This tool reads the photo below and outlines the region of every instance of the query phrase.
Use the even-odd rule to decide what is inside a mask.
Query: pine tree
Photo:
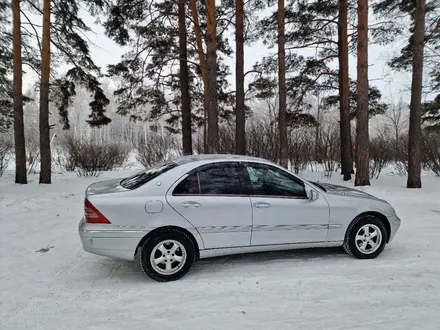
[[[413,47],[412,70],[411,100],[410,107],[409,139],[408,152],[408,171],[407,188],[421,188],[421,163],[422,159],[421,150],[421,103],[423,83],[423,56],[425,32],[425,0],[415,0],[416,6],[414,16]]]
[[[41,41],[37,31],[37,26],[24,14],[27,23],[35,33],[27,31],[30,38],[36,39],[41,51],[40,82],[40,116],[39,120],[41,169],[40,174],[40,183],[51,183],[51,161],[49,109],[50,101],[58,108],[60,119],[64,129],[69,129],[68,109],[75,93],[76,84],[83,86],[92,93],[93,100],[90,104],[91,113],[87,122],[92,126],[98,126],[106,125],[111,121],[105,114],[105,107],[110,103],[102,89],[98,80],[101,75],[100,71],[91,58],[89,48],[81,33],[91,31],[79,16],[79,7],[86,8],[94,15],[104,6],[100,0],[84,0],[80,1],[62,0],[58,1],[44,0],[42,10],[34,1],[28,0],[24,2],[33,14],[41,15],[43,23],[43,29]],[[71,66],[65,75],[51,80],[50,70],[52,65],[51,58],[54,53]]]
[[[422,106],[422,122],[424,123],[427,130],[435,130],[440,131],[440,70],[438,65],[430,71],[432,86],[432,90],[438,93],[433,100],[429,102],[425,102]],[[440,44],[440,24],[438,24],[437,29],[437,39]]]
[[[20,6],[20,0],[12,0],[11,4],[13,17],[13,93],[14,97],[13,101],[14,113],[15,160],[16,173],[15,176],[15,183],[27,184],[25,145],[24,129],[23,108],[22,79],[23,74],[22,67],[22,44],[21,29]]]
[[[50,57],[51,52],[50,47],[50,28],[51,6],[51,0],[43,0],[43,22],[42,45],[41,55],[42,61],[40,83],[40,99],[39,120],[40,142],[40,172],[39,183],[47,184],[51,184],[51,158],[50,137],[49,112],[50,64],[51,66]]]
[[[189,81],[187,57],[187,41],[186,18],[186,0],[179,0],[178,6],[179,26],[179,46],[180,62],[179,60],[180,68],[180,79],[182,122],[182,146],[184,155],[192,155],[192,138],[191,115],[191,109],[189,89]]]
[[[128,46],[133,49],[123,56],[123,61],[108,67],[108,76],[116,78],[121,82],[115,94],[120,101],[117,112],[122,115],[127,115],[133,120],[144,120],[152,123],[165,119],[165,129],[172,133],[181,133],[178,125],[181,115],[180,78],[179,80],[178,13],[177,4],[173,1],[155,1],[147,0],[134,3],[130,1],[116,1],[110,8],[110,15],[104,25],[109,36],[121,45]],[[188,81],[192,114],[192,122],[195,127],[204,127],[206,122],[205,111],[208,107],[207,87],[208,73],[207,56],[205,50],[208,43],[207,22],[207,7],[204,3],[191,0],[186,12]],[[219,121],[230,121],[233,115],[234,96],[227,90],[229,86],[227,79],[229,68],[224,63],[224,57],[233,54],[224,35],[229,23],[226,19],[217,21],[217,33],[215,49],[217,58],[215,88]],[[216,7],[217,16],[221,18],[226,8]],[[151,12],[145,9],[151,7]],[[215,116],[210,118],[215,120]]]
[[[431,131],[440,131],[440,94],[435,97],[435,99],[430,102],[426,102],[422,104],[422,120],[425,125],[425,129]]]
[[[356,167],[355,186],[359,186],[370,185],[369,178],[369,126],[368,121],[369,117],[368,100],[368,0],[358,0],[358,19],[357,76],[357,102],[356,117],[357,121],[356,132]]]
[[[207,144],[207,152],[214,154],[218,152],[219,147],[218,124],[218,115],[217,84],[217,34],[216,30],[217,28],[216,11],[215,0],[206,0],[207,24],[207,36],[206,40],[207,48],[206,60],[207,74],[207,95],[208,99],[207,106],[208,121]]]
[[[337,100],[337,106],[340,110],[341,118],[340,122],[341,136],[341,158],[342,170],[346,180],[350,179],[353,165],[351,153],[352,147],[351,137],[350,116],[347,106],[351,101],[352,87],[348,75],[348,54],[354,52],[357,32],[349,28],[347,21],[354,19],[355,11],[355,4],[352,0],[345,3],[332,0],[317,0],[304,2],[289,2],[286,8],[286,48],[288,52],[286,56],[286,66],[288,73],[286,80],[287,99],[292,108],[298,110],[307,108],[306,96],[313,95],[325,95],[338,91]],[[271,46],[276,38],[272,32],[276,25],[276,15],[272,14],[258,23],[258,32],[265,43]],[[315,48],[315,56],[303,56],[300,51],[307,48]],[[333,69],[333,64],[337,59],[339,63],[339,69]],[[334,104],[332,95],[330,95],[328,104]],[[271,65],[271,61],[267,60],[267,64]],[[371,85],[370,90],[375,88]],[[373,32],[378,28],[374,27]],[[345,167],[349,168],[345,172]]]
[[[349,63],[348,18],[348,0],[340,0],[339,3],[338,38],[338,49],[339,71],[339,95],[340,117],[340,131],[341,153],[341,173],[342,171],[344,181],[351,180],[351,175],[353,171],[352,148],[350,118],[349,99]]]
[[[10,4],[1,1],[0,6],[0,133],[7,132],[13,122],[14,113],[12,101],[13,97],[12,84],[10,77],[12,73],[12,60],[13,56],[12,51],[12,36],[10,26],[10,18],[9,20],[10,12]]]
[[[278,32],[278,60],[279,98],[279,108],[278,121],[280,141],[279,150],[279,157],[281,166],[287,168],[288,164],[288,157],[287,153],[288,149],[287,133],[286,118],[286,82],[285,84],[286,76],[285,49],[285,30],[284,13],[285,11],[284,0],[278,0],[278,10],[277,14]]]
[[[196,45],[197,51],[200,70],[202,78],[203,86],[203,144],[204,150],[207,150],[207,106],[208,102],[207,85],[207,74],[206,59],[203,47],[202,32],[200,24],[199,16],[196,3],[196,0],[190,0],[190,9],[193,21],[194,27],[194,34],[196,41]]]
[[[369,86],[368,95],[368,102],[369,118],[379,115],[385,114],[389,106],[387,103],[382,102],[382,95],[379,89],[375,86]],[[349,91],[348,96],[349,120],[351,121],[356,119],[357,101],[357,82],[349,78]],[[340,103],[340,98],[339,93],[332,95],[330,95],[324,98],[322,104],[323,109],[328,110],[338,107]]]
[[[24,103],[30,101],[30,98],[22,94],[22,77],[25,72],[23,67],[38,71],[39,60],[39,56],[33,47],[29,43],[27,32],[21,23],[21,19],[20,15],[11,15],[10,10],[15,14],[22,9],[19,2],[14,2],[10,4],[5,2],[0,2],[0,132],[7,132],[14,122],[14,132],[16,159],[16,183],[27,183],[26,163],[23,108]],[[10,16],[12,16],[14,23],[13,29],[11,27]],[[12,74],[14,82],[9,78]]]
[[[235,72],[236,84],[236,103],[235,107],[236,119],[236,153],[244,155],[246,151],[245,128],[245,102],[244,79],[244,5],[243,0],[236,0],[236,18],[235,22],[236,50],[236,68]]]
[[[410,36],[407,43],[401,50],[399,56],[393,58],[389,63],[390,67],[396,70],[412,70],[411,102],[410,107],[410,131],[407,188],[421,188],[421,129],[422,111],[428,111],[429,107],[422,105],[421,98],[423,86],[422,82],[424,68],[430,68],[429,75],[432,80],[432,85],[431,92],[438,92],[440,89],[440,71],[438,68],[438,56],[437,52],[440,46],[440,33],[439,16],[440,0],[421,1],[399,0],[381,0],[374,4],[373,8],[376,15],[387,18],[393,18],[397,15],[404,15],[411,20],[411,24],[409,28]],[[396,35],[401,34],[402,30],[398,28],[392,28],[385,35],[384,40],[378,39],[384,43],[388,42],[393,39]],[[429,44],[429,48],[424,46]],[[429,113],[425,114],[429,117]]]
[[[69,129],[68,109],[72,101],[77,84],[90,91],[93,100],[89,103],[90,113],[87,123],[94,128],[109,124],[111,120],[106,116],[105,109],[109,102],[108,98],[106,97],[99,81],[102,76],[100,69],[91,58],[89,46],[83,35],[92,30],[80,17],[80,8],[86,9],[90,14],[95,15],[102,12],[104,4],[101,0],[83,0],[79,1],[67,0],[61,0],[57,1],[51,0],[51,16],[54,20],[50,22],[50,44],[52,48],[51,54],[70,66],[67,72],[49,82],[50,88],[50,101],[57,107],[63,129]],[[41,8],[33,0],[26,0],[25,3],[32,14],[44,16]],[[38,27],[30,20],[28,16],[24,16],[27,20],[26,24],[32,27],[28,34],[34,39],[38,39],[38,34],[33,34],[32,31],[37,31]],[[41,64],[33,65],[39,68],[35,71],[41,71]]]

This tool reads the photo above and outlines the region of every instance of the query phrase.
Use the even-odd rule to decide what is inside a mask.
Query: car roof
[[[182,156],[175,159],[173,161],[178,164],[181,165],[193,162],[202,162],[207,161],[205,162],[217,161],[221,162],[222,161],[246,161],[250,162],[251,161],[263,163],[267,163],[274,164],[271,161],[261,158],[250,156],[241,155],[227,154],[201,154],[199,155],[194,155]]]

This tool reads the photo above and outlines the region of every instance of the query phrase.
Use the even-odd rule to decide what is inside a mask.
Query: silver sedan
[[[179,279],[186,274],[197,259],[231,254],[316,247],[343,247],[345,251],[356,258],[369,259],[377,257],[393,238],[400,226],[401,221],[390,204],[369,194],[350,188],[328,184],[306,181],[272,162],[254,157],[228,155],[183,156],[177,160],[158,165],[127,178],[94,183],[86,189],[84,205],[85,213],[79,224],[79,233],[84,250],[95,254],[129,260],[136,260],[145,274],[157,281],[170,281]]]

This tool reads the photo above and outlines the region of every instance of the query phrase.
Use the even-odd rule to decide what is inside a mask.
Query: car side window
[[[208,167],[190,175],[180,182],[174,190],[172,195],[191,195],[195,194],[206,195],[241,195],[246,193],[244,187],[244,177],[242,171],[238,165],[230,165],[220,164]]]
[[[296,180],[280,169],[266,165],[250,164],[246,167],[248,173],[253,192],[252,195],[267,196],[292,197],[307,198],[305,188],[302,182]]]
[[[190,175],[180,182],[176,187],[173,192],[173,195],[189,195],[200,194],[198,177],[196,173]]]

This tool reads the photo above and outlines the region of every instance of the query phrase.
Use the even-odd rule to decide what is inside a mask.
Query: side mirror
[[[317,200],[319,198],[319,194],[315,191],[316,190],[310,189],[308,193],[308,198],[312,201]]]

